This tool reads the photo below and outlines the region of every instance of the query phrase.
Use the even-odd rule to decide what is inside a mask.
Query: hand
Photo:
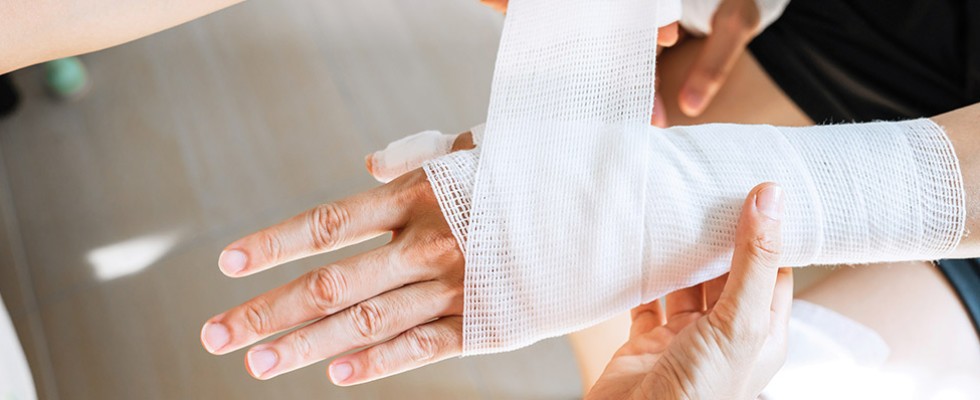
[[[759,32],[761,17],[756,0],[722,0],[715,11],[712,21],[712,31],[708,36],[700,55],[692,67],[679,93],[678,105],[682,112],[691,117],[699,116],[707,107],[724,83],[738,58],[745,50],[748,44]]]
[[[273,341],[252,346],[245,357],[247,370],[257,379],[267,379],[358,348],[366,348],[337,358],[329,365],[329,376],[335,384],[346,385],[366,382],[459,355],[462,348],[462,322],[464,262],[462,253],[443,216],[423,170],[416,169],[383,186],[333,203],[321,205],[282,223],[265,229],[234,242],[219,257],[219,268],[230,277],[243,277],[297,259],[338,249],[393,231],[391,242],[377,249],[317,268],[293,281],[209,319],[202,329],[201,338],[204,347],[212,354],[225,354],[249,346],[280,332],[294,329]]]
[[[630,339],[614,356],[586,399],[641,399],[658,398],[681,399],[717,398],[734,399],[754,399],[783,364],[786,352],[786,338],[792,298],[792,270],[788,268],[776,269],[780,247],[779,222],[782,206],[778,186],[763,183],[752,190],[744,204],[737,231],[731,272],[711,281],[670,294],[666,298],[666,310],[662,309],[660,299],[633,309]]]

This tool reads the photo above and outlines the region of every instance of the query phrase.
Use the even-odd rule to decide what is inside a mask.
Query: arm
[[[980,236],[969,233],[980,231],[980,103],[972,105],[931,118],[933,121],[944,128],[953,145],[960,164],[966,196],[966,233],[950,258],[969,258],[980,257]]]
[[[76,1],[38,0],[6,0],[0,3],[0,74],[48,60],[99,50],[143,37],[189,21],[240,2],[241,0],[87,0]]]
[[[208,320],[201,337],[208,351],[219,355],[252,346],[246,357],[249,370],[256,377],[264,380],[362,346],[367,348],[332,361],[330,370],[333,382],[346,385],[365,382],[461,354],[462,339],[464,264],[462,251],[458,248],[430,186],[432,180],[417,168],[377,189],[311,210],[281,224],[262,230],[230,244],[219,261],[222,271],[233,277],[249,275],[296,259],[341,248],[390,231],[398,232],[390,243],[378,249],[316,269],[292,282]],[[955,146],[966,185],[968,210],[980,209],[980,140],[974,139],[978,129],[972,121],[980,120],[980,105],[973,105],[933,119],[945,128]],[[980,240],[966,236],[955,251],[957,257],[980,257]],[[980,221],[973,211],[968,213],[967,230],[980,229]],[[299,328],[268,343],[251,346],[274,333]],[[461,135],[453,149],[469,148],[470,135]],[[701,266],[689,265],[692,272]]]

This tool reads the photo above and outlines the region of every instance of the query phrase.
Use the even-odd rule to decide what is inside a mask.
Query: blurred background
[[[381,244],[384,237],[347,250],[294,263],[252,277],[234,280],[221,275],[215,262],[223,246],[248,233],[325,201],[337,199],[377,185],[364,170],[364,155],[399,137],[425,129],[461,131],[485,119],[495,53],[504,17],[474,1],[294,0],[286,2],[252,1],[136,42],[81,57],[91,86],[83,97],[69,103],[50,98],[50,71],[39,65],[10,75],[21,94],[20,109],[0,122],[0,291],[29,363],[40,399],[328,398],[333,399],[397,398],[402,399],[566,399],[579,397],[580,383],[571,350],[563,339],[546,341],[517,352],[496,356],[456,359],[363,386],[339,389],[328,382],[325,362],[262,383],[244,371],[244,350],[220,357],[207,354],[198,341],[204,319],[288,281],[311,268]]]

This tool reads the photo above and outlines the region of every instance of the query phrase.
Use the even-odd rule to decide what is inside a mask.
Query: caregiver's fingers
[[[368,382],[457,356],[462,352],[462,316],[454,316],[439,319],[411,329],[391,340],[358,352],[335,359],[328,368],[330,379],[337,385],[346,386]]]
[[[700,312],[704,310],[704,299],[703,286],[699,284],[670,293],[665,296],[666,304],[666,317],[668,321],[678,315],[695,312]]]
[[[648,332],[666,323],[666,316],[660,298],[653,301],[636,307],[631,310],[631,315],[630,338],[634,337]]]
[[[733,332],[748,332],[753,337],[758,337],[759,330],[768,331],[770,316],[778,270],[781,247],[780,222],[783,211],[783,193],[781,187],[772,183],[764,183],[753,189],[744,203],[736,230],[735,249],[732,260],[732,266],[727,283],[712,313],[715,322],[720,322]]]
[[[462,288],[439,281],[428,281],[400,288],[359,303],[339,313],[320,320],[287,334],[272,342],[255,346],[246,354],[246,364],[249,371],[256,379],[267,379],[303,367],[353,349],[373,345],[437,318],[462,314]],[[455,347],[432,349],[433,352],[455,350]],[[444,342],[431,342],[432,346],[445,346]]]
[[[704,283],[705,303],[706,309],[710,310],[714,307],[723,291],[728,279],[729,274],[725,272],[725,274],[710,280]]]
[[[793,299],[794,282],[793,277],[793,268],[789,267],[785,267],[779,269],[775,285],[771,307],[772,316],[771,321],[771,329],[775,331],[788,329]]]
[[[202,330],[202,343],[209,352],[216,354],[225,354],[239,349],[279,332],[290,329],[303,323],[336,313],[361,301],[411,282],[432,279],[439,273],[436,269],[405,265],[403,258],[397,256],[396,245],[390,244],[376,250],[317,268],[282,286],[252,299],[210,319]]]
[[[666,47],[670,47],[675,45],[679,38],[679,22],[674,22],[658,29],[658,33],[657,42],[658,46]]]
[[[707,107],[723,85],[736,62],[757,32],[760,22],[760,16],[758,7],[753,0],[724,0],[719,6],[712,20],[712,32],[706,39],[700,54],[691,68],[679,93],[678,106],[683,113],[691,117],[699,116]]]
[[[279,224],[267,228],[238,240],[226,247],[219,257],[219,267],[224,274],[233,277],[245,276],[294,260],[316,254],[334,250],[372,238],[401,227],[407,219],[413,203],[429,187],[424,172],[407,174],[394,182],[339,201],[320,205]]]

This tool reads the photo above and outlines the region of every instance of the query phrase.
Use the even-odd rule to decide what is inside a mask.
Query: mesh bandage
[[[743,198],[754,185],[766,181],[780,182],[787,195],[783,232],[785,265],[800,266],[818,263],[854,263],[938,258],[952,250],[961,238],[965,217],[962,180],[953,150],[942,129],[928,120],[803,128],[779,128],[768,126],[714,125],[661,129],[650,126],[656,34],[657,2],[646,0],[512,0],[496,66],[486,134],[476,136],[477,150],[451,154],[423,165],[441,206],[465,253],[464,355],[504,351],[583,328],[641,303],[720,275],[729,268],[735,226]]]
[[[712,25],[714,14],[722,0],[682,0],[682,14],[679,22],[684,29],[699,36],[709,35],[712,30]],[[760,32],[764,30],[779,18],[790,0],[754,0],[760,13],[760,24],[758,30]]]

